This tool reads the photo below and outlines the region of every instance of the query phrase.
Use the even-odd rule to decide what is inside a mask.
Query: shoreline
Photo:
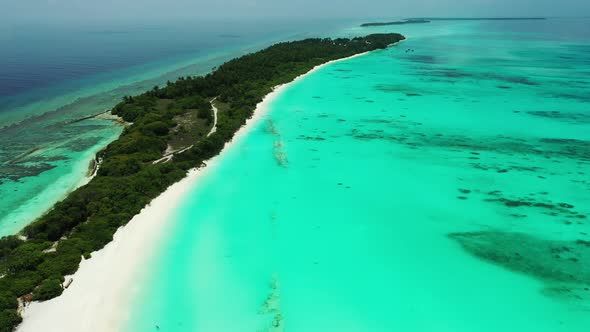
[[[277,86],[258,103],[252,117],[236,132],[231,140],[226,143],[221,153],[206,161],[204,167],[191,169],[183,179],[169,187],[146,206],[125,225],[119,228],[113,236],[113,240],[102,249],[92,253],[91,259],[83,260],[75,274],[66,278],[66,283],[71,278],[73,282],[59,297],[43,302],[32,302],[22,309],[23,322],[15,330],[20,332],[41,331],[50,332],[119,331],[127,321],[130,301],[137,289],[135,281],[154,251],[159,238],[169,224],[166,220],[173,216],[176,208],[182,201],[186,193],[198,185],[198,179],[204,176],[214,168],[223,152],[234,147],[237,141],[246,135],[261,121],[270,109],[269,105],[290,85],[306,77],[331,64],[366,55],[371,52],[364,52],[349,57],[333,60],[317,66],[287,83]]]
[[[114,136],[105,144],[98,145],[85,151],[81,157],[75,160],[73,167],[76,171],[57,177],[60,181],[53,181],[53,185],[57,184],[59,186],[51,186],[39,191],[33,196],[30,197],[16,209],[11,212],[0,219],[5,226],[2,232],[0,232],[0,237],[13,235],[22,236],[23,230],[29,225],[42,218],[58,203],[66,198],[74,191],[87,184],[95,177],[100,166],[100,162],[97,158],[97,154],[104,149],[111,142],[117,139],[120,136]],[[55,188],[66,188],[55,194]],[[44,202],[49,201],[54,202],[44,206],[40,201]],[[78,175],[74,180],[68,177],[72,174]],[[27,153],[27,155],[41,150],[38,148],[33,151]],[[15,222],[25,220],[23,224]],[[12,227],[5,227],[9,223]]]

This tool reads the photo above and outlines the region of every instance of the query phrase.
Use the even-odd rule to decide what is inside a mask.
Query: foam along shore
[[[31,302],[22,311],[23,321],[16,330],[20,332],[56,332],[117,331],[121,329],[126,321],[131,298],[137,291],[136,280],[146,266],[146,262],[154,253],[155,245],[170,223],[176,208],[181,202],[185,194],[218,163],[219,155],[206,162],[206,167],[190,170],[185,178],[171,186],[116,232],[112,241],[101,250],[93,253],[90,259],[82,261],[78,270],[74,275],[66,278],[66,283],[73,280],[61,296],[44,302]],[[266,114],[272,101],[291,84],[330,64],[361,56],[369,52],[365,52],[349,57],[331,61],[315,67],[307,73],[296,78],[292,82],[275,87],[257,106],[253,116],[237,131],[232,140],[225,145],[223,153],[249,132]]]

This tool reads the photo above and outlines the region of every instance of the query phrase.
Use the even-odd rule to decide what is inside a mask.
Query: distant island
[[[361,24],[360,26],[363,27],[384,26],[395,25],[413,24],[430,23],[430,20],[424,19],[408,19],[406,20],[399,21],[385,22],[374,22]]]
[[[474,17],[472,18],[414,18],[406,19],[398,21],[384,22],[374,22],[364,23],[359,26],[364,27],[387,26],[394,25],[417,24],[429,23],[433,21],[507,21],[530,20],[547,20],[543,17],[487,17],[480,18]]]
[[[371,34],[365,37],[329,39],[308,39],[299,41],[278,43],[266,49],[227,62],[206,76],[183,77],[162,87],[157,86],[141,95],[125,97],[111,112],[126,122],[127,126],[119,138],[97,155],[99,163],[95,177],[86,185],[78,188],[46,214],[28,226],[18,235],[0,238],[0,332],[10,332],[21,322],[20,309],[25,302],[46,300],[59,296],[71,281],[64,285],[65,277],[76,272],[83,257],[89,258],[92,252],[99,250],[113,240],[113,235],[120,227],[125,225],[149,203],[173,184],[184,178],[189,170],[203,166],[206,161],[220,153],[226,144],[254,113],[258,104],[276,86],[290,82],[317,66],[331,61],[385,48],[404,39],[401,34]]]
[[[417,20],[440,21],[506,21],[527,20],[545,20],[548,18],[540,17],[480,17],[474,17],[470,18],[466,17],[464,18],[422,18],[408,19],[411,20]]]

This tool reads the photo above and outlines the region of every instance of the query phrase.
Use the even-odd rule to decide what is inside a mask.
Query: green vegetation
[[[362,27],[383,26],[396,25],[413,24],[428,23],[432,22],[430,20],[422,19],[407,19],[407,20],[388,22],[378,22],[366,23],[359,25]]]
[[[539,17],[492,17],[488,18],[414,18],[397,21],[387,22],[373,22],[361,24],[360,26],[363,27],[386,26],[395,25],[414,24],[429,23],[432,21],[505,21],[528,20],[544,20],[547,18]]]
[[[40,286],[34,290],[33,296],[33,300],[42,301],[50,299],[59,296],[63,292],[62,283],[59,279],[47,279],[42,282]]]
[[[177,103],[172,102],[168,104],[169,108],[179,107],[184,111],[174,117],[173,120],[178,125],[174,128],[172,128],[170,138],[168,142],[173,151],[190,145],[194,143],[195,139],[199,139],[205,136],[212,129],[214,118],[209,102],[198,96],[192,97],[188,97]]]
[[[76,190],[40,219],[22,230],[27,240],[12,236],[0,239],[0,324],[0,331],[10,331],[20,322],[16,298],[31,294],[35,299],[44,300],[61,295],[64,276],[75,272],[83,256],[88,257],[111,241],[116,230],[125,224],[147,204],[172,184],[183,178],[189,169],[201,166],[204,161],[218,154],[239,128],[252,116],[256,106],[274,86],[292,81],[296,77],[325,62],[383,48],[405,38],[398,34],[377,34],[361,38],[347,39],[312,39],[278,44],[261,51],[228,62],[204,77],[187,77],[135,97],[127,97],[111,111],[131,123],[117,140],[110,144],[99,156],[102,161],[96,177],[86,185]],[[212,121],[210,101],[214,98],[223,110],[218,113],[217,131],[208,137],[194,137],[189,150],[173,157],[171,161],[153,164],[161,157],[170,142],[174,141],[179,121],[191,111],[208,124]]]
[[[17,310],[11,310],[8,309],[0,311],[0,332],[8,332],[12,331],[14,327],[18,325],[22,320],[21,316],[15,311]]]

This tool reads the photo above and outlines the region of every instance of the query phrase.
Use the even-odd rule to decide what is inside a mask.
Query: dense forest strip
[[[363,27],[386,26],[393,25],[417,24],[428,23],[432,22],[431,21],[424,19],[409,19],[405,20],[388,22],[378,22],[364,23],[359,26]]]
[[[206,76],[182,78],[161,88],[157,87],[138,96],[127,97],[112,109],[112,113],[130,123],[118,139],[107,146],[98,156],[102,161],[95,177],[86,185],[77,189],[41,218],[25,228],[19,236],[10,236],[0,239],[0,332],[12,331],[20,322],[18,299],[43,301],[61,295],[63,288],[64,276],[72,274],[77,270],[82,257],[89,258],[92,252],[102,248],[111,241],[116,230],[124,225],[146,205],[171,185],[184,177],[189,169],[201,166],[207,160],[220,153],[224,146],[253,113],[257,105],[275,86],[289,82],[320,64],[361,53],[385,48],[405,38],[398,34],[375,34],[351,39],[309,39],[300,41],[280,43],[258,52],[229,61]],[[164,155],[170,141],[185,133],[183,130],[194,130],[194,142],[191,148],[181,153],[174,154],[169,162],[153,164]],[[208,136],[201,129],[213,124],[212,106],[209,101],[217,96],[216,102],[224,104],[224,110],[217,114],[216,131]],[[178,130],[178,119],[192,119]]]

